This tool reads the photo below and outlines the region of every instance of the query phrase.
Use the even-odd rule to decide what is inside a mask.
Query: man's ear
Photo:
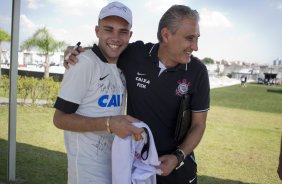
[[[171,34],[170,30],[166,29],[168,28],[164,28],[161,30],[161,34],[163,41],[163,42],[167,42]]]
[[[130,39],[132,37],[133,31],[130,31]]]
[[[98,34],[100,26],[99,28],[98,24],[96,27],[95,25],[95,31],[97,38],[99,38]]]

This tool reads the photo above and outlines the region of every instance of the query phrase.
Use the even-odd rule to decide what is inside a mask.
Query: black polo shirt
[[[127,110],[128,114],[141,120],[148,124],[153,134],[158,152],[160,155],[170,153],[177,148],[177,143],[174,139],[174,134],[175,128],[181,96],[187,93],[191,94],[191,107],[193,111],[208,111],[209,107],[209,91],[210,93],[208,73],[206,67],[197,58],[193,57],[187,66],[180,64],[172,68],[166,70],[159,75],[160,68],[158,67],[159,61],[157,56],[159,44],[155,44],[149,43],[145,44],[140,41],[130,44],[120,57],[118,65],[122,70],[126,79],[128,93]]]

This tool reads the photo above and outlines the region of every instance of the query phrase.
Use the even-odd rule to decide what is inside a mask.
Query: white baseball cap
[[[110,3],[106,6],[102,8],[99,15],[99,19],[102,19],[109,16],[116,16],[120,17],[124,19],[131,25],[132,25],[132,13],[130,9],[126,6],[123,4],[119,2],[115,1]]]

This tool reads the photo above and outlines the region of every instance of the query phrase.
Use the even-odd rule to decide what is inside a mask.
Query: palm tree
[[[31,38],[29,38],[22,43],[21,45],[21,49],[24,50],[29,50],[32,48],[36,48],[45,56],[44,69],[44,76],[45,78],[49,77],[49,56],[54,54],[54,52],[58,50],[64,46],[65,44],[65,42],[61,41],[56,41],[50,34],[46,27],[45,27],[38,29],[33,35]]]
[[[10,41],[11,40],[11,36],[6,32],[0,28],[0,77],[1,75],[1,64],[2,58],[1,60],[2,52],[1,43],[5,41]]]

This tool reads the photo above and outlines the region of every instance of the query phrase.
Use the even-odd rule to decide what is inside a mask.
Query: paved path
[[[30,99],[26,99],[25,103],[23,99],[17,99],[17,103],[19,104],[23,103],[28,104],[32,104],[32,100]],[[9,99],[4,97],[0,97],[0,104],[7,104],[9,103]],[[36,99],[35,104],[39,105],[43,105],[47,104],[47,101],[45,100],[37,100]]]
[[[210,87],[211,89],[216,88],[224,87],[226,86],[230,86],[238,84],[240,84],[240,80],[239,79],[229,78],[225,76],[221,77],[209,77]]]

